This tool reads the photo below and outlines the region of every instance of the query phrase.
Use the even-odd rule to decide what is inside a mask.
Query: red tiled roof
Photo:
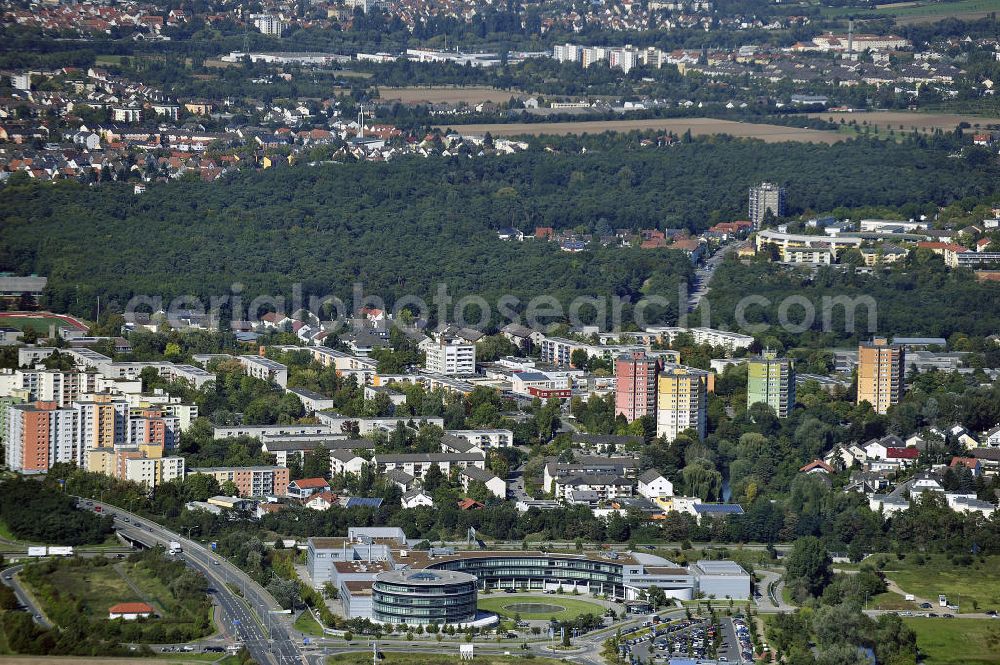
[[[822,469],[829,473],[834,473],[834,468],[825,462],[817,459],[807,464],[800,468],[799,472],[807,472],[817,468]]]
[[[954,468],[960,466],[964,466],[973,471],[979,463],[978,459],[966,457],[956,457],[958,456],[952,458],[949,467]]]
[[[296,480],[292,482],[300,489],[311,489],[315,488],[328,487],[328,483],[324,478],[318,477],[313,478],[309,478]]]
[[[887,448],[886,457],[888,459],[909,459],[916,460],[919,456],[919,450],[915,447],[904,447],[902,448]]]
[[[150,614],[155,612],[155,609],[151,606],[145,603],[139,602],[126,602],[124,603],[119,603],[109,608],[108,612],[116,614]]]

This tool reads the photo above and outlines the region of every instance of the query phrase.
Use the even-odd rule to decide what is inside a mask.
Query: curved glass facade
[[[477,610],[477,582],[474,577],[460,573],[442,573],[431,571],[387,572],[378,576],[372,586],[373,619],[382,623],[407,624],[455,624],[471,622],[475,619]]]
[[[429,569],[457,571],[473,575],[478,579],[482,588],[516,588],[539,589],[558,584],[571,587],[582,586],[597,594],[624,595],[623,564],[610,561],[599,561],[581,558],[568,558],[533,554],[520,556],[515,553],[504,553],[493,556],[480,556],[454,559],[427,564]]]

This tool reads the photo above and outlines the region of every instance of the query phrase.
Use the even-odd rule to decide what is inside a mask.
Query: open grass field
[[[837,123],[843,119],[846,123],[855,122],[859,125],[865,122],[869,125],[879,126],[880,131],[892,130],[909,133],[915,129],[920,132],[928,132],[938,129],[952,132],[960,123],[965,122],[974,127],[986,128],[990,125],[1000,126],[1000,117],[984,117],[969,115],[934,113],[879,111],[880,112],[844,113],[821,112],[808,115]]]
[[[507,618],[512,618],[519,614],[524,620],[546,620],[554,617],[558,620],[572,619],[582,614],[590,613],[600,615],[604,612],[604,607],[577,596],[554,594],[550,595],[530,596],[499,594],[487,596],[480,594],[478,604],[479,609],[496,613]]]
[[[301,613],[296,619],[293,625],[295,629],[307,635],[320,636],[324,635],[322,628],[320,625],[308,610]]]
[[[454,654],[435,654],[383,652],[384,659],[379,662],[385,665],[453,665],[459,660],[456,645]],[[477,652],[474,662],[478,665],[556,665],[564,661],[548,658],[526,658],[514,656],[484,655]],[[330,656],[327,660],[328,665],[369,665],[372,657],[369,651]]]
[[[61,567],[48,576],[53,587],[81,599],[84,612],[92,616],[106,616],[108,607],[121,602],[143,602],[142,598],[131,589],[125,579],[115,571],[113,566],[92,569],[79,569],[67,567]]]
[[[506,102],[512,97],[525,96],[521,92],[514,90],[502,90],[491,87],[481,86],[477,87],[473,86],[468,87],[436,86],[434,87],[404,87],[400,88],[382,87],[378,88],[381,99],[386,100],[398,100],[404,103],[456,103],[465,102],[469,104],[477,104],[483,102]]]
[[[61,566],[46,577],[52,587],[81,600],[84,613],[98,618],[106,617],[109,606],[123,602],[146,602],[152,604],[161,616],[171,616],[170,608],[177,606],[165,584],[145,568],[124,563],[99,567],[85,567]],[[44,595],[36,591],[36,597],[43,601]]]
[[[760,139],[768,143],[789,142],[833,143],[844,140],[846,136],[834,131],[826,131],[706,118],[664,119],[625,120],[492,124],[477,124],[441,126],[463,134],[484,134],[488,132],[495,136],[594,134],[607,132],[654,131],[671,131],[679,136],[689,130],[696,136],[720,134],[727,134],[735,137]]]
[[[893,555],[882,570],[888,579],[894,582],[905,592],[927,600],[937,606],[938,594],[946,594],[950,603],[959,603],[961,612],[985,611],[991,609],[1000,611],[1000,556],[985,557],[986,563],[975,562],[972,566],[955,566],[944,555],[926,556],[924,565],[918,565],[911,556],[900,562]]]
[[[0,326],[16,328],[22,330],[32,329],[41,334],[48,334],[50,325],[54,325],[58,328],[70,326],[86,331],[87,327],[84,323],[72,317],[41,312],[0,312]]]
[[[1000,665],[1000,620],[990,619],[955,619],[905,618],[904,622],[916,632],[918,648],[924,657],[923,662],[927,665]]]

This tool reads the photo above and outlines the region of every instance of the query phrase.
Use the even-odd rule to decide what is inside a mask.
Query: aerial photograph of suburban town
[[[0,0],[0,665],[1000,665],[1000,0]]]

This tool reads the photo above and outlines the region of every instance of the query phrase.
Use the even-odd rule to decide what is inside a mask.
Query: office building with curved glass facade
[[[669,597],[688,601],[700,594],[743,599],[749,595],[750,577],[734,563],[720,573],[697,566],[681,567],[652,553],[638,552],[594,551],[576,554],[533,551],[457,551],[451,548],[412,550],[401,529],[356,528],[347,538],[309,538],[307,567],[314,589],[330,583],[338,589],[345,616],[366,617],[385,623],[422,623],[457,624],[484,621],[482,616],[476,619],[476,589],[559,590],[623,600],[637,599],[648,588],[655,585]]]
[[[381,573],[376,576],[372,586],[372,619],[379,622],[397,624],[461,624],[474,622],[477,612],[477,578],[466,573],[444,570],[419,570],[405,569]]]

